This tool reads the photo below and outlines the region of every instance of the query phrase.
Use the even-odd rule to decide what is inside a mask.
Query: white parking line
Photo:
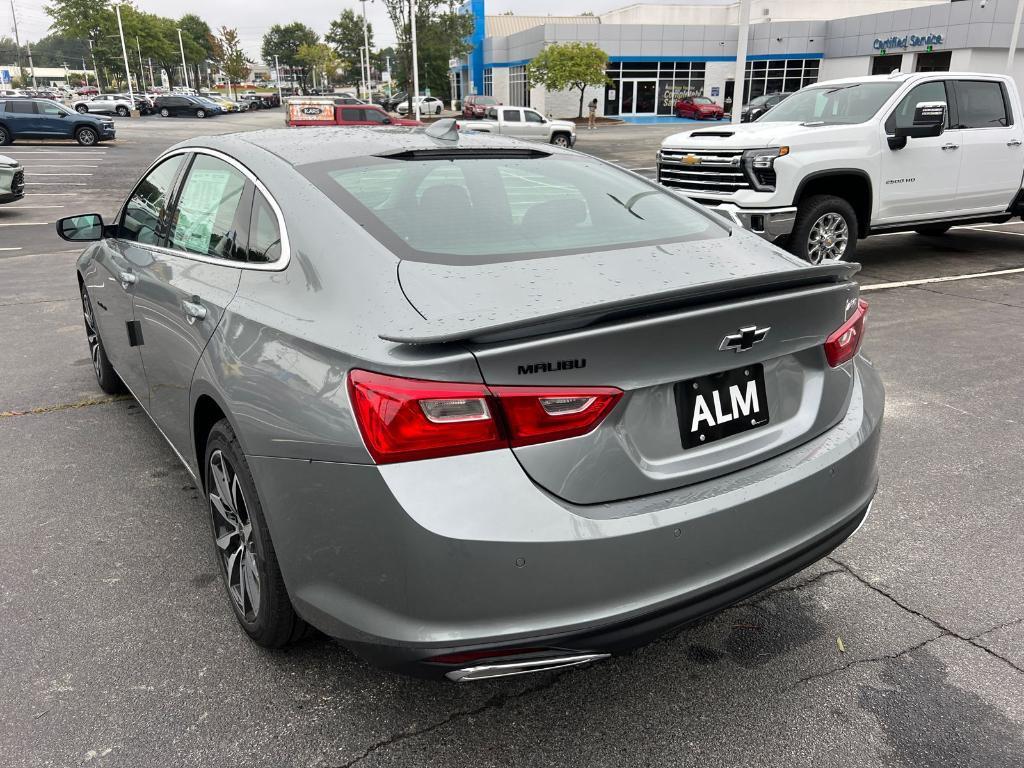
[[[18,251],[22,250],[22,247],[0,247],[0,252],[17,251]]]
[[[9,210],[24,210],[47,209],[54,209],[67,207],[63,205],[30,205],[26,206],[16,205]]]
[[[0,223],[0,227],[32,226],[45,226],[50,224],[50,222],[16,222],[14,223]]]
[[[31,167],[36,168],[40,167],[63,168],[97,168],[97,165],[75,164],[41,164],[33,163]]]
[[[60,177],[91,177],[93,173],[37,173],[27,170],[26,173],[27,176]]]
[[[1024,273],[1024,267],[986,272],[911,280],[865,285],[860,288],[861,292],[896,288],[909,287],[920,285],[964,280],[1004,275]]]
[[[1024,233],[1020,232],[999,231],[985,228],[978,226],[964,226],[957,229],[968,229],[976,231],[986,232],[1004,235],[1024,236]]]
[[[46,192],[28,192],[25,196],[77,196],[77,193],[68,193]]]
[[[88,184],[85,182],[31,182],[35,186],[51,185],[56,186],[85,186]]]

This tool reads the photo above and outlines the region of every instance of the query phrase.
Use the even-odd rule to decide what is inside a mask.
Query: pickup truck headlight
[[[776,173],[774,167],[775,160],[789,154],[790,148],[787,146],[747,150],[743,154],[743,165],[755,191],[774,191],[776,184]]]

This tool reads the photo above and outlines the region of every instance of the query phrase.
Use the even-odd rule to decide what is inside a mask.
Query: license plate
[[[675,392],[683,449],[700,446],[769,424],[769,416],[762,364],[759,363],[675,384]]]

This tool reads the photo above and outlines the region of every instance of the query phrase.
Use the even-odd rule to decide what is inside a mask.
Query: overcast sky
[[[359,0],[342,0],[337,4],[317,0],[213,0],[135,0],[141,10],[176,18],[190,12],[204,18],[215,31],[224,25],[237,28],[247,52],[253,58],[258,59],[261,40],[267,28],[276,23],[287,23],[297,20],[306,24],[322,35],[327,31],[330,22],[346,7],[359,11]],[[21,39],[35,40],[48,34],[49,20],[42,8],[46,0],[15,0]],[[486,0],[486,12],[491,15],[511,10],[520,15],[546,15],[552,11],[551,0]],[[381,0],[368,0],[366,9],[367,17],[375,29],[374,47],[384,47],[395,42],[395,34]],[[557,5],[558,14],[567,15],[589,11],[598,13],[632,4],[629,0],[560,0]],[[0,0],[0,34],[13,34],[8,0]],[[690,4],[705,2],[718,3],[724,0],[678,0]],[[673,0],[659,0],[663,3]]]

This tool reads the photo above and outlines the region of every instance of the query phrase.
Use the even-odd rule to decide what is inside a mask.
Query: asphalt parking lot
[[[151,159],[187,135],[282,125],[280,110],[206,120],[118,120],[118,140],[95,147],[37,142],[2,148],[26,165],[28,196],[0,209],[0,717],[0,761],[5,766],[843,766],[1024,766],[1024,409],[1024,223],[958,228],[936,239],[898,233],[860,243],[861,278],[871,309],[865,349],[886,380],[887,399],[879,491],[865,528],[824,561],[771,590],[622,658],[566,672],[465,685],[421,681],[375,670],[321,636],[284,653],[254,646],[235,625],[212,556],[205,506],[190,479],[137,404],[101,395],[90,367],[74,273],[77,251],[57,238],[52,223],[61,216],[94,211],[110,217]],[[672,126],[614,126],[580,134],[579,148],[650,175],[656,145]]]

